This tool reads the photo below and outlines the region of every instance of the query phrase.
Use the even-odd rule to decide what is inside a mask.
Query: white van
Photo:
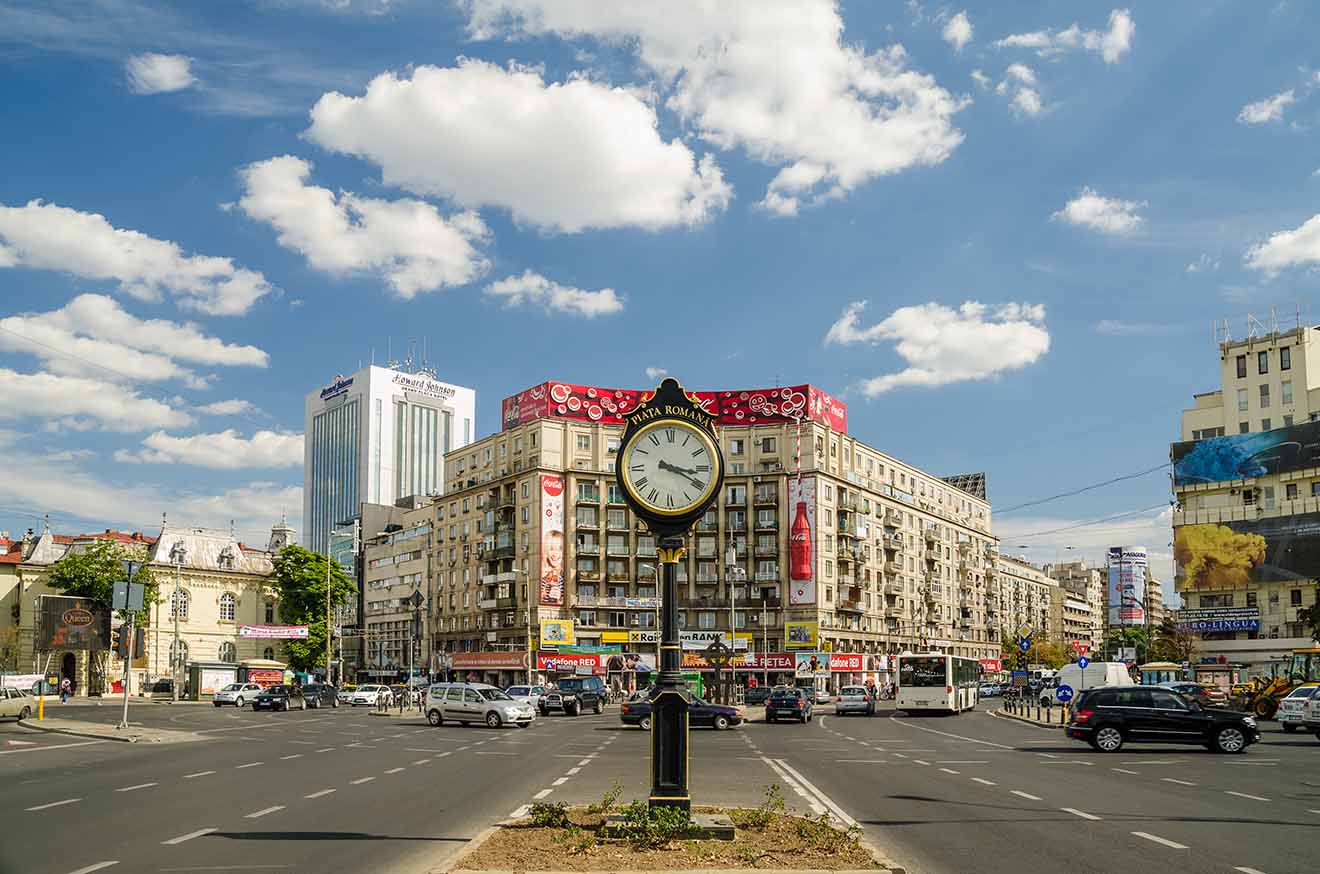
[[[1056,694],[1057,688],[1061,685],[1066,685],[1072,688],[1074,695],[1082,691],[1102,686],[1130,686],[1135,685],[1125,664],[1120,662],[1092,662],[1083,670],[1075,663],[1065,665],[1058,669],[1054,676],[1048,680],[1039,692],[1041,704],[1059,703]]]

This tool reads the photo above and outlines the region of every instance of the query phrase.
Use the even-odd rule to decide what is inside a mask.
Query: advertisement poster
[[[604,657],[604,665],[607,672],[633,672],[650,673],[655,671],[655,660],[653,656],[634,653],[611,654]]]
[[[103,651],[109,649],[110,625],[110,611],[106,609],[103,603],[89,598],[65,596],[42,595],[40,601],[40,622],[37,643],[37,651],[70,650]]]
[[[1245,586],[1248,582],[1303,581],[1320,577],[1320,513],[1306,513],[1277,518],[1177,526],[1174,530],[1174,552],[1188,589],[1218,589]]]
[[[829,678],[830,670],[830,653],[795,653],[795,675],[797,679]]]
[[[1174,486],[1181,486],[1271,475],[1320,466],[1320,422],[1307,422],[1283,428],[1174,444],[1171,451],[1174,467]]]
[[[264,688],[269,686],[281,684],[283,682],[284,672],[280,669],[256,669],[248,668],[246,682],[258,684]]]
[[[740,671],[761,671],[765,670],[783,672],[795,670],[795,655],[790,653],[779,653],[759,654],[752,651],[736,656],[731,664],[732,669]],[[716,668],[704,659],[703,654],[699,652],[683,652],[682,668],[687,671],[712,671]]]
[[[829,653],[828,658],[828,667],[831,672],[862,672],[865,664],[865,655],[861,653]]]
[[[609,657],[596,654],[562,654],[537,652],[537,670],[565,673],[576,673],[580,671],[600,674],[604,672],[603,660]]]
[[[1175,612],[1175,621],[1178,628],[1182,630],[1201,632],[1244,631],[1259,631],[1260,625],[1259,607],[1239,607],[1237,608],[1201,608],[1185,609]]]
[[[984,673],[999,673],[1002,669],[1002,664],[1000,659],[980,659],[979,662],[981,668]]]
[[[792,518],[789,536],[789,575],[790,579],[789,602],[793,605],[815,604],[816,600],[816,582],[814,574],[814,559],[816,523],[816,480],[813,476],[788,479],[788,503]]]
[[[1145,546],[1123,546],[1108,548],[1108,621],[1110,626],[1144,625],[1146,621],[1145,600],[1145,586],[1148,563],[1147,552]]]
[[[682,649],[686,651],[703,651],[713,643],[718,640],[738,651],[748,650],[750,635],[736,635],[732,642],[728,632],[712,630],[685,630],[680,632],[680,644]]]
[[[198,692],[202,695],[212,695],[226,685],[235,682],[236,676],[236,668],[200,668],[199,673],[199,687]]]
[[[539,580],[540,604],[544,606],[563,606],[565,602],[564,555],[564,480],[561,476],[541,475],[541,556]]]
[[[239,638],[286,639],[307,639],[309,630],[307,626],[239,625]]]
[[[523,652],[514,652],[456,652],[451,654],[451,665],[454,670],[501,670],[505,669],[526,670],[527,666],[527,654]]]
[[[793,621],[785,623],[785,648],[790,649],[808,649],[813,650],[817,649],[818,631],[818,623],[814,621]]]
[[[574,625],[572,619],[541,619],[540,624],[540,647],[572,646],[574,642]]]

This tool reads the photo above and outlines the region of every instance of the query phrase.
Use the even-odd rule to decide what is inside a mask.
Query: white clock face
[[[713,444],[708,436],[691,426],[676,422],[662,421],[646,427],[630,442],[623,460],[625,478],[634,497],[653,510],[668,515],[680,515],[706,503],[714,490],[717,473]]]

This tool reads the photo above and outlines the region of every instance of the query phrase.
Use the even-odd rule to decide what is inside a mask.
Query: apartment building
[[[1024,625],[1030,626],[1033,632],[1043,632],[1055,639],[1059,639],[1051,622],[1051,610],[1054,593],[1060,586],[1042,570],[1021,557],[998,554],[995,563],[997,589],[994,593],[995,606],[993,615],[1000,637],[1016,636],[1017,630]]]
[[[728,471],[719,500],[688,536],[686,557],[679,567],[679,621],[683,629],[731,632],[755,652],[779,653],[790,647],[786,629],[807,629],[819,649],[841,653],[886,653],[931,648],[987,659],[999,656],[999,638],[994,618],[991,516],[982,478],[963,479],[970,491],[899,461],[847,434],[845,407],[810,385],[766,390],[694,393],[716,416]],[[616,453],[623,430],[621,417],[640,392],[545,382],[504,401],[504,430],[445,456],[445,497],[435,500],[435,642],[455,667],[478,665],[489,680],[509,680],[526,664],[520,660],[542,619],[572,619],[578,645],[629,644],[623,648],[654,652],[658,588],[655,538],[631,514],[615,484]],[[790,567],[789,529],[806,525],[811,548],[801,567]]]
[[[430,643],[432,624],[424,619],[434,606],[435,590],[433,568],[436,522],[436,505],[430,497],[411,500],[410,506],[364,508],[363,518],[380,518],[381,530],[368,532],[363,541],[364,552],[360,577],[361,594],[360,665],[369,677],[392,679],[411,667],[430,674],[440,670]],[[415,606],[413,602],[418,595],[421,602]]]
[[[1091,567],[1083,560],[1044,565],[1044,573],[1058,584],[1052,593],[1050,631],[1053,639],[1071,643],[1075,641],[1088,643],[1095,654],[1102,651],[1107,618],[1106,605],[1107,571],[1102,568]]]
[[[1171,445],[1176,503],[1174,515],[1175,587],[1186,605],[1177,615],[1179,624],[1199,635],[1198,656],[1245,665],[1249,674],[1266,674],[1294,648],[1313,645],[1310,633],[1297,614],[1317,602],[1320,567],[1320,461],[1315,448],[1320,442],[1320,365],[1310,366],[1320,328],[1299,326],[1287,331],[1251,322],[1244,338],[1220,337],[1220,388],[1194,397],[1195,405],[1182,413],[1182,441]]]

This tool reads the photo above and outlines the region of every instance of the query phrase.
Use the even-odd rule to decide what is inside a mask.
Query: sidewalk
[[[48,715],[44,720],[37,720],[35,716],[19,723],[21,727],[34,731],[131,743],[176,743],[209,740],[206,736],[191,732],[153,728],[130,724],[129,728],[121,730],[107,724]]]
[[[990,712],[997,716],[1016,720],[1038,726],[1058,729],[1066,725],[1068,708],[1064,706],[1041,707],[1037,708],[1034,703],[1018,705],[1014,705],[1010,702],[1003,701],[998,708]]]

